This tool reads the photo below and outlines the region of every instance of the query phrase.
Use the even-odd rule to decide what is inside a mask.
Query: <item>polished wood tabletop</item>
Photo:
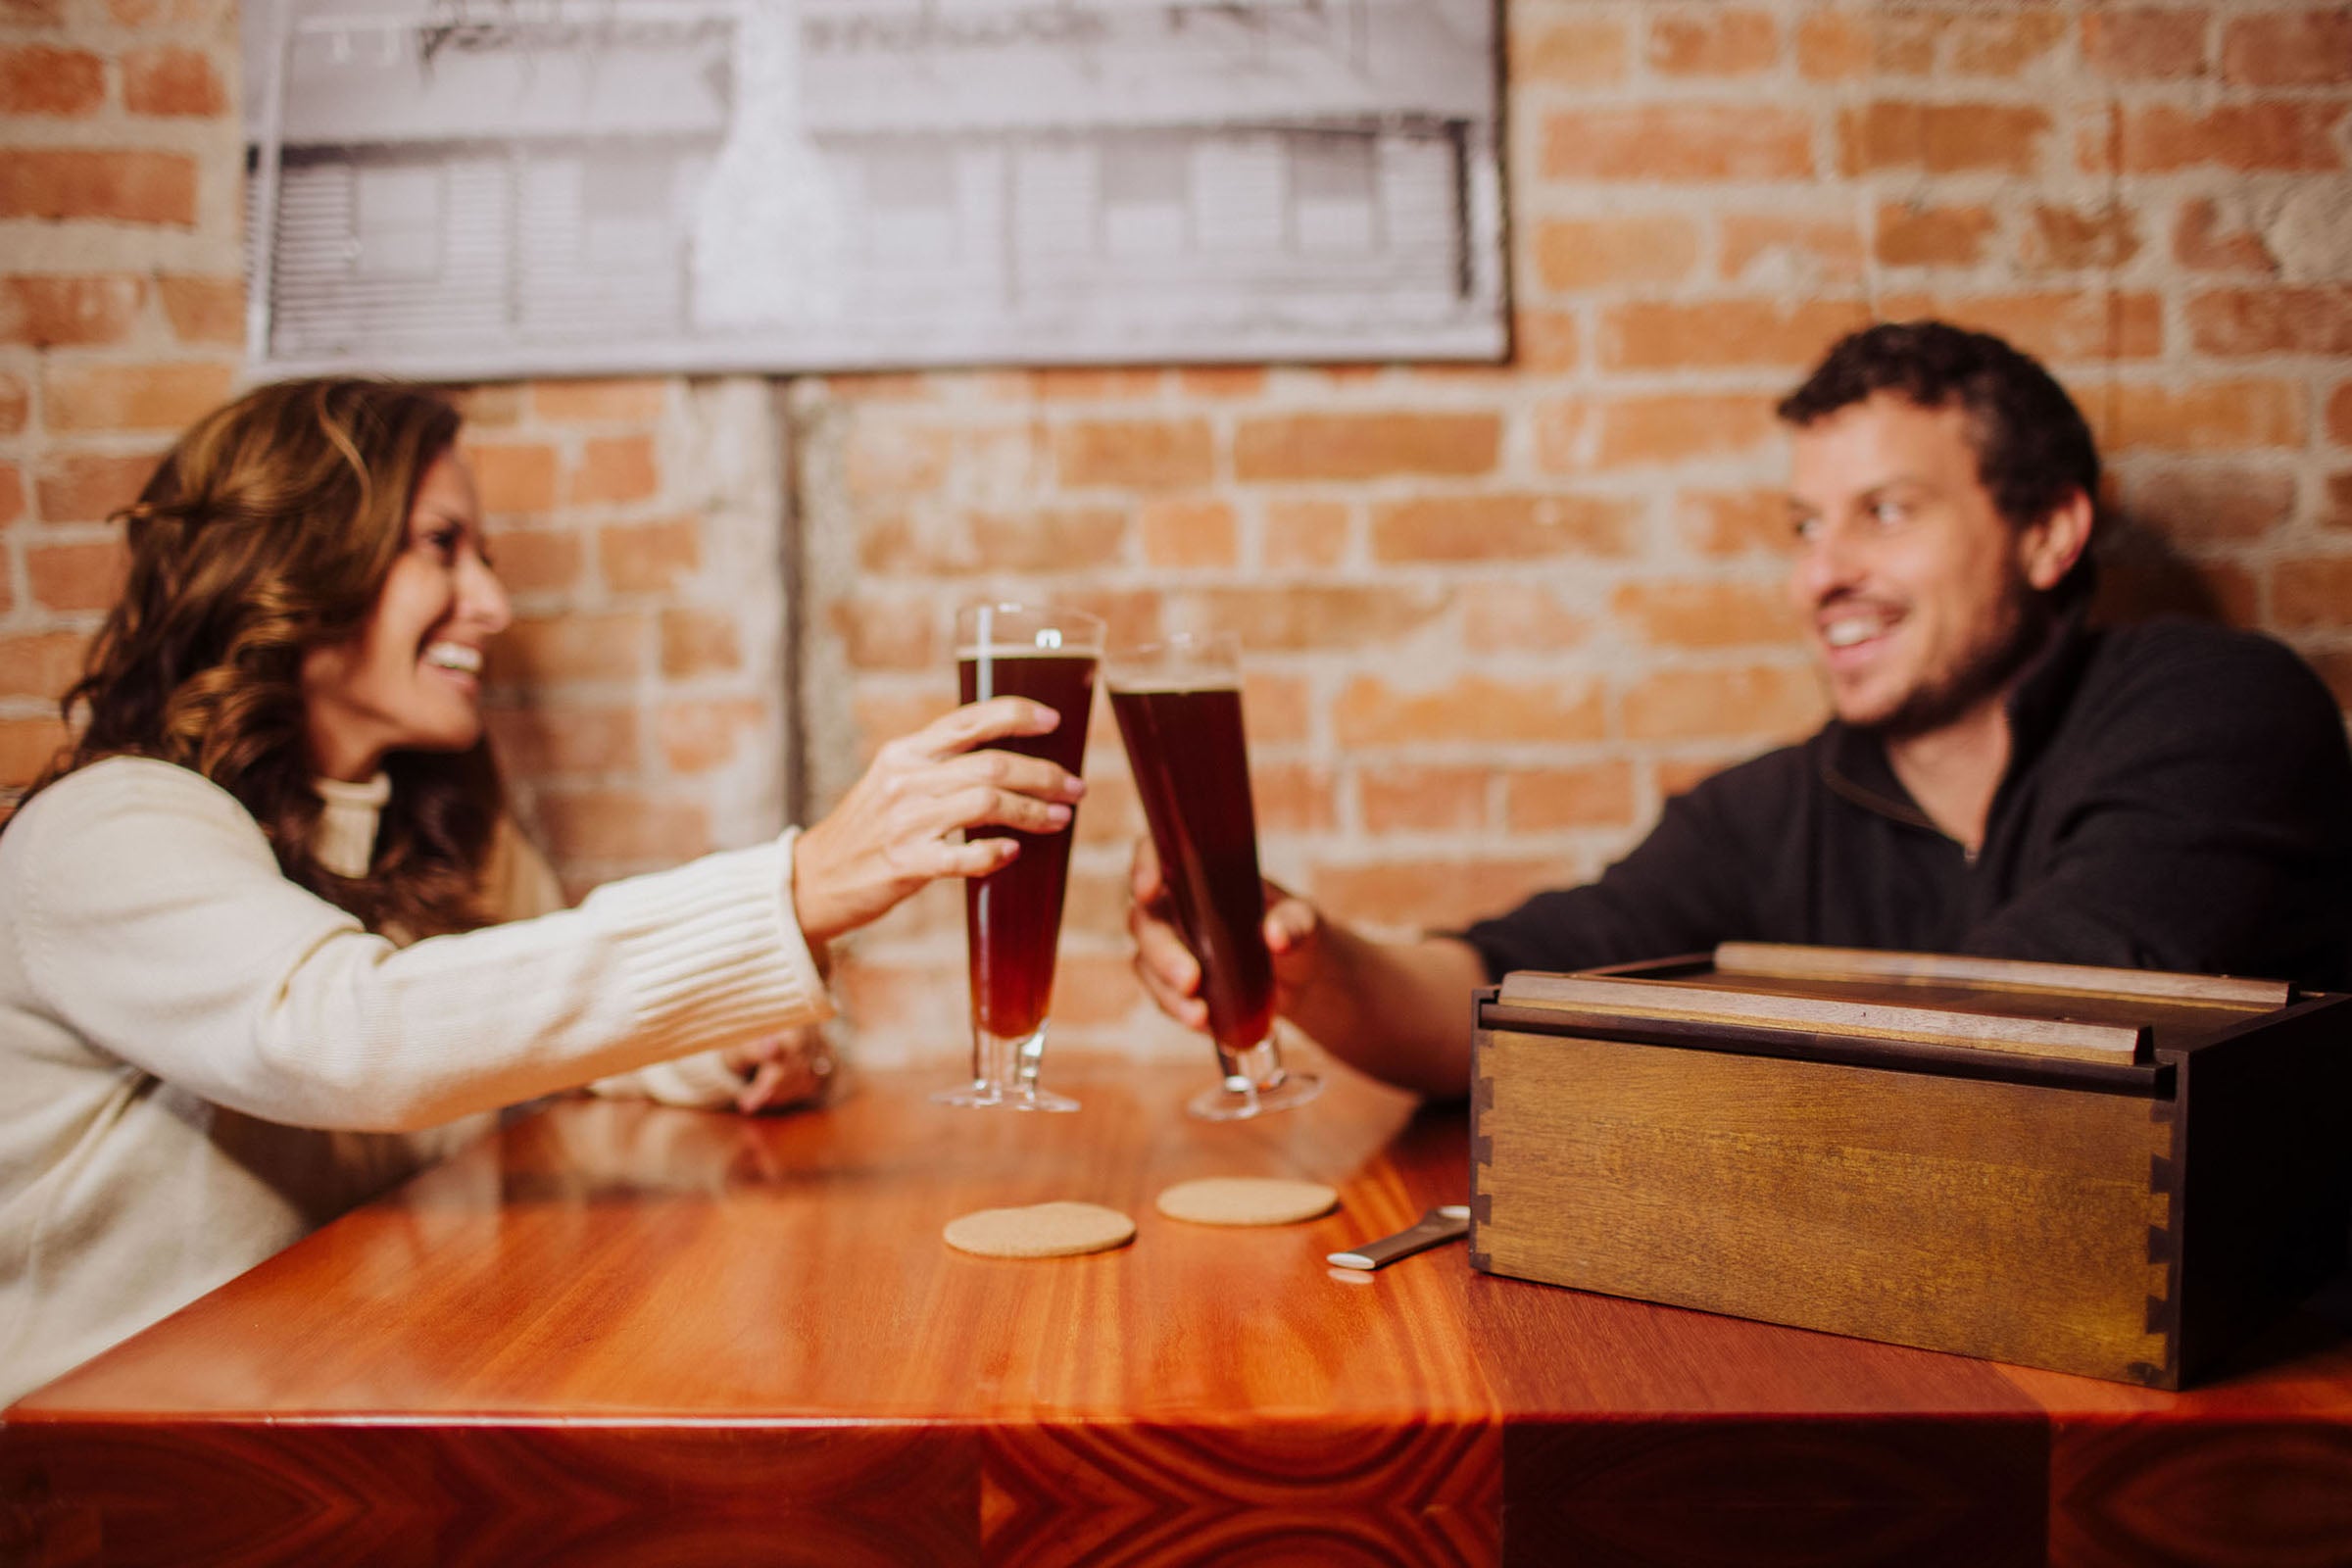
[[[0,1559],[13,1562],[792,1563],[1513,1562],[2041,1563],[2352,1562],[2352,1290],[2327,1295],[2199,1389],[2172,1395],[1482,1276],[1457,1244],[1365,1274],[1328,1268],[1323,1256],[1466,1197],[1466,1130],[1459,1108],[1426,1107],[1333,1065],[1314,1104],[1250,1123],[1204,1124],[1177,1110],[1206,1067],[1068,1059],[1048,1074],[1085,1106],[1067,1117],[963,1110],[929,1103],[938,1075],[873,1075],[830,1109],[759,1120],[597,1101],[562,1101],[345,1218],[8,1410],[0,1434]],[[1135,1217],[1134,1243],[1092,1257],[986,1260],[945,1247],[942,1225],[969,1209],[1059,1199],[1109,1204]],[[1307,1224],[1253,1230],[1200,1228],[1158,1216],[1152,1198],[1171,1182],[1207,1175],[1304,1176],[1339,1188],[1341,1209]]]

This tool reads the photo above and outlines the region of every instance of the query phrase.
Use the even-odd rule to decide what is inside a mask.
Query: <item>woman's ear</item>
[[[2022,531],[2019,538],[2020,563],[2031,585],[2039,592],[2051,590],[2067,575],[2088,547],[2095,518],[2095,506],[2087,494],[2078,488],[2036,522]]]

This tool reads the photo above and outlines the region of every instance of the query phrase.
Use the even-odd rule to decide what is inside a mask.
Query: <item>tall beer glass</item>
[[[1061,1111],[1078,1109],[1077,1102],[1042,1089],[1039,1082],[1075,815],[1068,825],[1054,833],[1034,834],[998,826],[967,830],[967,836],[1006,836],[1019,842],[1018,858],[990,875],[965,882],[973,1059],[971,1084],[932,1097],[950,1104]],[[1084,612],[1014,605],[965,607],[956,617],[956,638],[960,698],[964,704],[1004,695],[1023,696],[1056,709],[1060,724],[1045,735],[1009,737],[993,743],[996,749],[1048,759],[1073,774],[1081,772],[1104,623]]]
[[[1111,656],[1108,673],[1111,701],[1180,931],[1201,967],[1201,990],[1222,1080],[1188,1102],[1191,1113],[1211,1120],[1239,1119],[1304,1102],[1320,1092],[1318,1078],[1285,1071],[1275,1031],[1273,971],[1263,933],[1264,906],[1244,735],[1238,643],[1230,636],[1180,636]]]

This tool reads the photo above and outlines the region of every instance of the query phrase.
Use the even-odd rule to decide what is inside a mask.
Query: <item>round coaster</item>
[[[950,1247],[977,1255],[1013,1258],[1032,1258],[1073,1255],[1114,1249],[1133,1239],[1136,1228],[1131,1218],[1117,1210],[1085,1202],[1054,1201],[1020,1207],[984,1209],[953,1219],[944,1229],[944,1238]]]
[[[1307,1181],[1262,1178],[1204,1178],[1177,1184],[1159,1193],[1155,1205],[1161,1213],[1175,1219],[1200,1224],[1235,1226],[1278,1225],[1298,1222],[1327,1213],[1337,1206],[1338,1194],[1332,1187]]]

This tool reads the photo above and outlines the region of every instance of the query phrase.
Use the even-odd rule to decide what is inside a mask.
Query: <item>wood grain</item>
[[[2028,991],[2042,996],[2076,994],[2146,1001],[2164,1000],[2263,1010],[2285,1006],[2293,993],[2287,982],[1948,955],[1742,942],[1717,945],[1712,967],[1718,974],[1862,981]]]
[[[925,1104],[940,1075],[880,1077],[831,1112],[757,1121],[609,1102],[564,1102],[348,1217],[8,1411],[0,1430],[0,1561],[34,1563],[1427,1563],[2034,1560],[2035,1545],[2214,1540],[2245,1511],[2216,1489],[2262,1482],[2269,1542],[2305,1539],[2340,1516],[2344,1437],[2352,1431],[2352,1334],[2307,1315],[2246,1369],[2180,1396],[1472,1273],[1459,1247],[1339,1279],[1320,1256],[1466,1196],[1468,1140],[1458,1108],[1426,1108],[1321,1062],[1332,1087],[1314,1106],[1254,1125],[1211,1127],[1176,1113],[1199,1069],[1114,1067],[1070,1057],[1055,1069],[1088,1105],[1071,1118],[988,1117]],[[965,1208],[1054,1197],[1113,1202],[1137,1217],[1138,1243],[1119,1254],[1031,1264],[964,1258],[938,1242],[937,1226]],[[1307,1176],[1341,1188],[1337,1216],[1265,1233],[1218,1233],[1157,1219],[1149,1197],[1175,1179],[1222,1173]],[[2152,1457],[2225,1479],[2159,1492],[2133,1482],[2132,1443]]]

